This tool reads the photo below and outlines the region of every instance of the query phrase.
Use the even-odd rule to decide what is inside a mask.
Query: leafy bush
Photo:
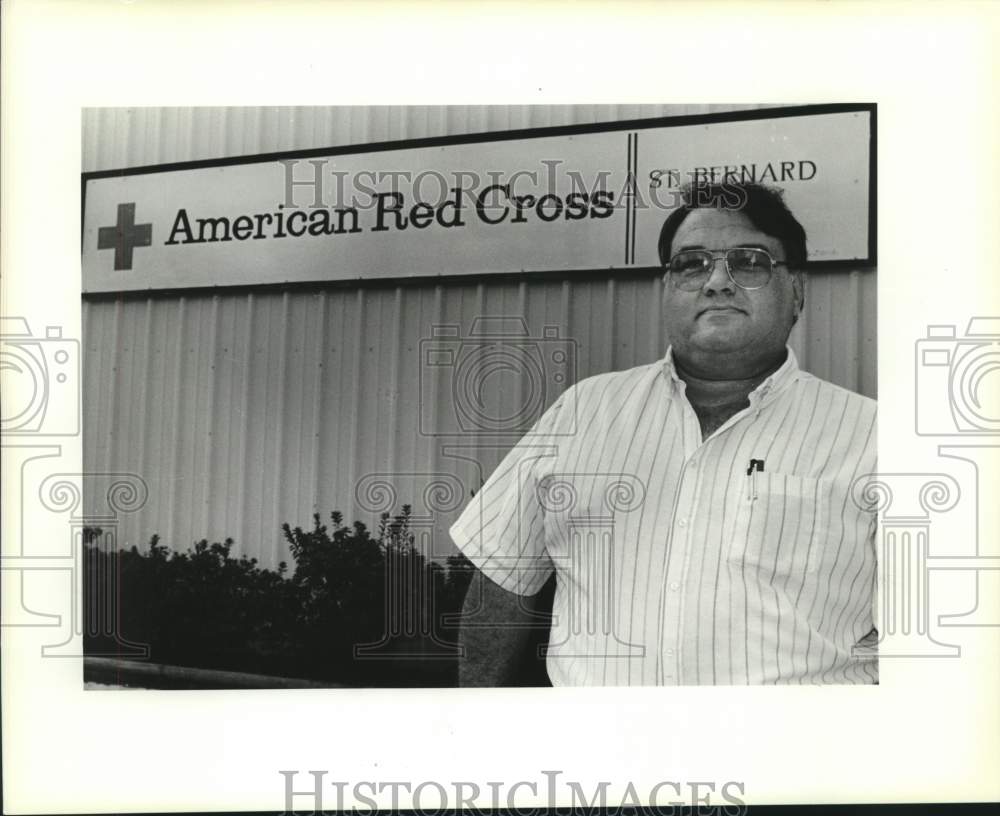
[[[401,650],[429,654],[444,632],[438,608],[445,602],[445,571],[414,547],[414,537],[410,529],[411,507],[404,505],[402,513],[392,518],[384,513],[374,538],[361,521],[345,527],[341,513],[331,513],[331,529],[324,525],[316,513],[312,530],[307,531],[284,524],[282,529],[297,565],[292,579],[301,598],[300,635],[312,656],[342,668],[338,676],[358,685],[383,685],[391,679],[398,685],[423,685],[428,676],[453,683],[440,666],[432,671],[426,660],[402,658]],[[414,678],[387,676],[387,662],[396,672],[415,673]]]
[[[446,568],[427,558],[414,546],[409,505],[393,518],[384,513],[375,536],[360,521],[345,527],[341,513],[333,512],[327,527],[316,513],[311,530],[282,526],[296,566],[290,577],[283,562],[276,571],[261,569],[253,558],[231,556],[232,540],[210,544],[204,539],[185,553],[171,552],[154,534],[147,552],[131,551],[107,552],[89,543],[85,548],[86,589],[96,586],[95,581],[114,582],[119,608],[118,638],[109,635],[97,619],[96,603],[85,602],[88,618],[84,649],[90,654],[129,654],[121,640],[149,644],[154,662],[322,680],[350,685],[387,686],[453,685],[456,681],[455,656],[456,627],[444,625],[444,619],[459,610],[474,568],[462,554],[449,557]]]
[[[118,639],[109,636],[107,624],[94,619],[100,610],[92,603],[86,603],[85,650],[92,654],[131,654],[118,640],[149,645],[153,662],[267,673],[276,665],[266,657],[280,650],[289,630],[293,628],[297,601],[281,566],[277,572],[257,568],[255,559],[231,558],[232,539],[210,545],[204,539],[185,553],[169,552],[154,534],[146,554],[135,549],[110,553],[88,546],[85,561],[85,592],[101,583],[112,586],[118,608]]]

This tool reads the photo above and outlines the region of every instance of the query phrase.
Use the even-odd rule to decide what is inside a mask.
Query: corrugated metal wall
[[[444,439],[421,434],[421,350],[434,324],[458,324],[466,333],[477,316],[524,316],[533,338],[551,324],[578,344],[578,377],[653,361],[664,353],[660,282],[656,279],[507,281],[483,283],[454,282],[291,291],[84,301],[84,466],[90,472],[134,472],[149,483],[149,503],[122,524],[120,543],[144,545],[155,531],[172,547],[184,549],[197,539],[235,537],[238,549],[271,567],[288,558],[280,523],[308,525],[314,511],[342,510],[347,518],[373,523],[381,509],[396,511],[407,502],[421,518],[421,541],[440,558],[453,551],[445,532],[483,473],[487,475],[514,439]],[[265,152],[474,132],[728,110],[749,106],[586,106],[179,109],[86,110],[83,117],[83,171]],[[793,333],[792,344],[806,370],[871,397],[876,393],[876,273],[870,270],[812,271],[807,282],[807,311]],[[519,404],[513,382],[492,378],[485,386],[496,406]],[[424,410],[451,411],[449,373],[438,371],[432,387],[443,397]]]

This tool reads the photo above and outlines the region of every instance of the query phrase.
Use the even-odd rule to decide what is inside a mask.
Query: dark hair
[[[672,242],[683,221],[692,210],[699,208],[729,209],[743,213],[758,230],[779,240],[786,253],[786,260],[791,269],[801,269],[806,260],[806,235],[804,229],[785,204],[780,190],[755,183],[726,182],[722,183],[700,181],[690,183],[681,188],[682,204],[670,214],[662,226],[658,242],[658,251],[661,262],[665,264],[669,259]]]

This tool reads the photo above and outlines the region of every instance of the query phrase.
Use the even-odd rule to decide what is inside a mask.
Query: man
[[[853,503],[850,489],[857,478],[875,471],[875,402],[800,371],[786,340],[804,305],[805,232],[776,191],[759,185],[693,187],[663,225],[658,246],[664,277],[665,321],[670,345],[662,362],[588,378],[565,392],[499,466],[450,531],[456,543],[490,580],[472,583],[464,608],[462,685],[498,685],[508,682],[518,666],[539,590],[554,569],[557,581],[546,668],[554,685],[876,683],[877,658],[854,648],[872,634],[875,579],[874,516]]]

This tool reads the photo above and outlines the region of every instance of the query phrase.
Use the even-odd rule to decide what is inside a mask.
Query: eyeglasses
[[[712,274],[716,258],[724,258],[728,276],[735,285],[746,290],[755,290],[766,286],[770,280],[775,266],[788,265],[786,262],[774,260],[766,250],[754,248],[742,248],[736,247],[717,254],[708,250],[694,249],[680,251],[669,259],[667,269],[676,287],[683,291],[696,291],[702,288]]]

